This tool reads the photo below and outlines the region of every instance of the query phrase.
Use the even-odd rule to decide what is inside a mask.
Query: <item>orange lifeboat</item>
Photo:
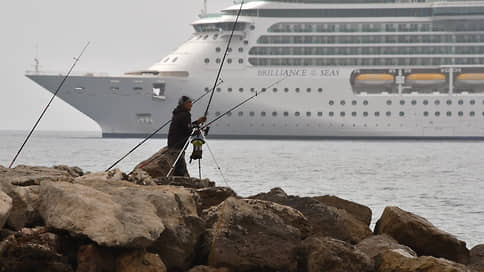
[[[394,81],[394,76],[390,74],[360,74],[355,77],[355,84],[359,86],[379,86],[392,85]]]
[[[484,73],[461,73],[463,74],[459,74],[456,78],[456,84],[459,85],[484,85]]]
[[[417,87],[421,87],[432,86],[441,85],[446,83],[446,77],[444,74],[432,73],[417,73],[415,74],[411,74],[406,77],[406,83],[413,86]]]

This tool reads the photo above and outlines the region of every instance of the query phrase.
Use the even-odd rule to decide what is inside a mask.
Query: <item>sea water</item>
[[[280,186],[289,194],[303,196],[335,195],[370,207],[373,212],[372,229],[386,206],[396,206],[424,217],[439,228],[467,242],[469,248],[484,242],[484,141],[407,141],[323,140],[319,141],[273,140],[218,140],[208,138],[208,149],[205,145],[201,166],[202,177],[212,179],[220,186],[230,186],[241,196],[248,196]],[[63,164],[80,167],[86,171],[103,171],[134,147],[142,139],[113,139],[101,138],[100,133],[92,132],[35,132],[15,164],[49,166]],[[26,132],[0,131],[0,165],[8,166],[25,138]],[[154,139],[148,141],[118,165],[122,171],[129,172],[134,166],[166,145],[166,139]],[[188,165],[191,176],[198,176],[198,163]]]

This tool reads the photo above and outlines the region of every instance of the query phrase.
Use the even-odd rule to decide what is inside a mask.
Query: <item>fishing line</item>
[[[105,170],[105,172],[109,171],[127,157],[143,144],[150,139],[169,124],[171,123],[171,119],[167,121],[160,127],[151,134],[144,139],[134,147],[131,150]],[[204,94],[199,97],[195,100],[194,99],[193,104],[197,103],[199,101],[205,97],[209,92],[204,92]],[[223,79],[220,79],[217,84],[216,87],[217,87],[223,83]],[[147,161],[144,165],[140,166],[140,168],[150,163],[152,161]]]
[[[215,81],[214,86],[212,89],[209,101],[206,108],[204,115],[206,117],[208,113],[213,97],[215,92],[216,86],[215,86],[218,81],[219,78],[225,62],[226,57],[230,48],[230,46],[236,27],[237,24],[241,13],[244,2],[244,0],[242,0],[241,3],[236,19],[232,28],[232,31],[228,41],[226,49],[224,53],[222,61],[219,67],[219,68]]]
[[[49,107],[66,81],[69,77],[72,71],[77,64],[87,48],[90,44],[90,42],[88,42],[82,50],[78,57],[74,58],[74,62],[66,75],[58,86],[52,97],[44,109],[31,130],[30,131],[20,148],[15,156],[9,166],[9,168],[11,168],[20,154],[23,149],[30,138]]]
[[[208,149],[210,154],[211,154],[213,160],[217,167],[217,168],[219,171],[224,181],[224,183],[228,186],[226,187],[230,187],[224,174],[223,173],[223,172],[212,151],[209,145],[208,146],[208,142],[206,140],[207,149]]]

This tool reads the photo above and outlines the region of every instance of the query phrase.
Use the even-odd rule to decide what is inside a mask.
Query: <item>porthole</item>
[[[272,116],[275,117],[277,116],[277,112],[272,112]]]
[[[227,90],[228,92],[232,92],[233,89],[232,88],[228,88]]]
[[[215,116],[218,116],[222,113],[219,112],[215,112]]]
[[[472,111],[469,113],[471,117],[474,117],[475,116],[475,112],[473,111]]]
[[[295,112],[295,116],[298,117],[300,116],[300,112]]]
[[[317,113],[318,117],[322,117],[323,115],[323,113],[321,112],[319,112]]]
[[[322,93],[323,91],[323,89],[322,88],[318,88],[318,92]]]
[[[363,112],[363,116],[366,117],[368,116],[368,112]]]
[[[239,59],[238,62],[239,64],[243,64],[244,62],[244,60],[243,59]]]
[[[214,41],[215,40],[218,38],[218,34],[214,34],[213,37]]]
[[[403,105],[401,106],[405,105],[405,101],[404,100],[400,100],[400,105]]]
[[[207,64],[211,61],[207,58],[205,58],[204,62]]]
[[[226,115],[230,117],[231,115],[232,117],[232,112],[227,112],[227,114]]]
[[[287,92],[285,93],[289,92],[289,89],[288,88],[284,88],[284,92]]]
[[[216,47],[215,51],[216,49],[216,52],[220,52],[221,50],[221,48],[220,47]]]
[[[341,100],[340,103],[340,105],[344,106],[346,104],[345,100]]]
[[[343,117],[345,117],[346,113],[345,115],[345,112],[340,112],[340,116]]]
[[[375,117],[379,117],[380,116],[380,112],[376,112],[374,113]]]
[[[239,111],[238,114],[239,117],[242,117],[243,116],[243,112],[241,111]]]
[[[241,53],[242,53],[244,49],[241,47],[237,50]]]
[[[357,116],[357,113],[356,112],[352,112],[352,116],[355,117]]]
[[[168,62],[170,58],[166,58],[163,62],[164,63]],[[483,102],[484,104],[484,101]]]
[[[463,100],[458,100],[458,104],[461,105],[463,105],[464,101],[463,103]]]
[[[283,114],[285,117],[289,116],[289,114],[286,110]]]
[[[438,110],[436,113],[435,111],[435,116],[438,117],[440,116],[440,112]]]
[[[205,92],[209,92],[210,90],[207,86],[205,89]]]
[[[206,35],[202,38],[205,40],[210,36],[208,35]]]
[[[307,88],[306,92],[307,91],[309,94],[311,92],[311,88]]]
[[[434,103],[436,105],[440,105],[440,100],[435,100]]]
[[[250,25],[250,30],[255,30],[255,25]]]
[[[449,117],[453,116],[452,115],[452,113],[453,112],[449,111],[445,114]]]
[[[228,48],[227,52],[230,52],[228,53],[232,52],[232,48]]]
[[[297,93],[300,92],[300,88],[296,88],[295,90]]]
[[[245,90],[243,88],[239,88],[239,92],[243,92]]]
[[[387,100],[386,103],[388,105],[392,105],[392,101],[391,100]]]
[[[278,91],[278,89],[277,88],[273,88],[273,91],[274,93]]]
[[[416,100],[412,100],[411,103],[412,105],[416,105],[417,103],[417,101]]]
[[[448,105],[452,105],[452,100],[447,100],[446,103]]]
[[[255,112],[251,111],[250,113],[249,111],[249,116],[253,117],[254,115],[255,117]]]
[[[311,112],[306,112],[306,116],[309,117],[311,117]]]
[[[262,92],[266,92],[266,88],[262,88],[261,91]]]
[[[250,90],[251,92],[255,92],[255,88],[251,88]]]
[[[390,117],[391,116],[391,112],[389,111],[387,111],[386,114],[387,117]]]
[[[230,57],[228,60],[227,58],[227,63],[230,64],[232,63],[232,59]]]
[[[399,114],[400,117],[404,117],[405,115],[406,114],[402,111],[400,111]]]
[[[368,101],[366,100],[364,100],[363,103],[363,105],[367,106],[368,105]]]
[[[334,116],[334,112],[329,112],[329,116],[332,117]]]
[[[334,105],[334,101],[332,100],[330,100],[329,103],[329,105],[332,105],[330,106]]]
[[[266,112],[262,111],[261,114],[262,117],[265,117],[266,116]]]
[[[463,112],[461,111],[459,111],[458,114],[458,116],[462,117],[463,116]]]
[[[424,100],[423,103],[424,105],[428,105],[428,100]]]
[[[470,100],[470,104],[473,105],[475,105],[476,101],[475,103],[475,100]]]
[[[426,117],[430,114],[426,111],[424,113],[425,118]]]
[[[221,92],[221,88],[217,88],[217,90],[216,88],[217,92]]]
[[[353,106],[356,106],[357,105],[357,101],[355,100],[353,100],[352,103]]]
[[[178,59],[176,56],[172,61],[172,63],[175,63]]]

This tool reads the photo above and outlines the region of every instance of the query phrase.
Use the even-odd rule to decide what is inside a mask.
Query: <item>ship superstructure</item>
[[[267,0],[263,1],[245,1],[222,73],[223,82],[216,89],[214,101],[207,119],[211,120],[256,92],[261,92],[259,97],[217,122],[211,129],[211,136],[247,138],[255,137],[290,138],[305,137],[314,138],[335,137],[374,138],[484,138],[484,1],[362,0]],[[182,94],[195,98],[210,91],[240,6],[236,0],[234,5],[215,15],[206,14],[193,23],[194,31],[192,37],[175,51],[145,71],[134,72],[119,76],[81,75],[71,77],[60,94],[61,98],[93,119],[101,126],[104,136],[142,136],[150,133],[171,117],[171,112]],[[27,76],[50,91],[55,89],[62,76],[30,73]],[[193,109],[195,115],[202,114],[206,101],[202,100]],[[282,79],[280,83],[270,88],[265,88]]]

